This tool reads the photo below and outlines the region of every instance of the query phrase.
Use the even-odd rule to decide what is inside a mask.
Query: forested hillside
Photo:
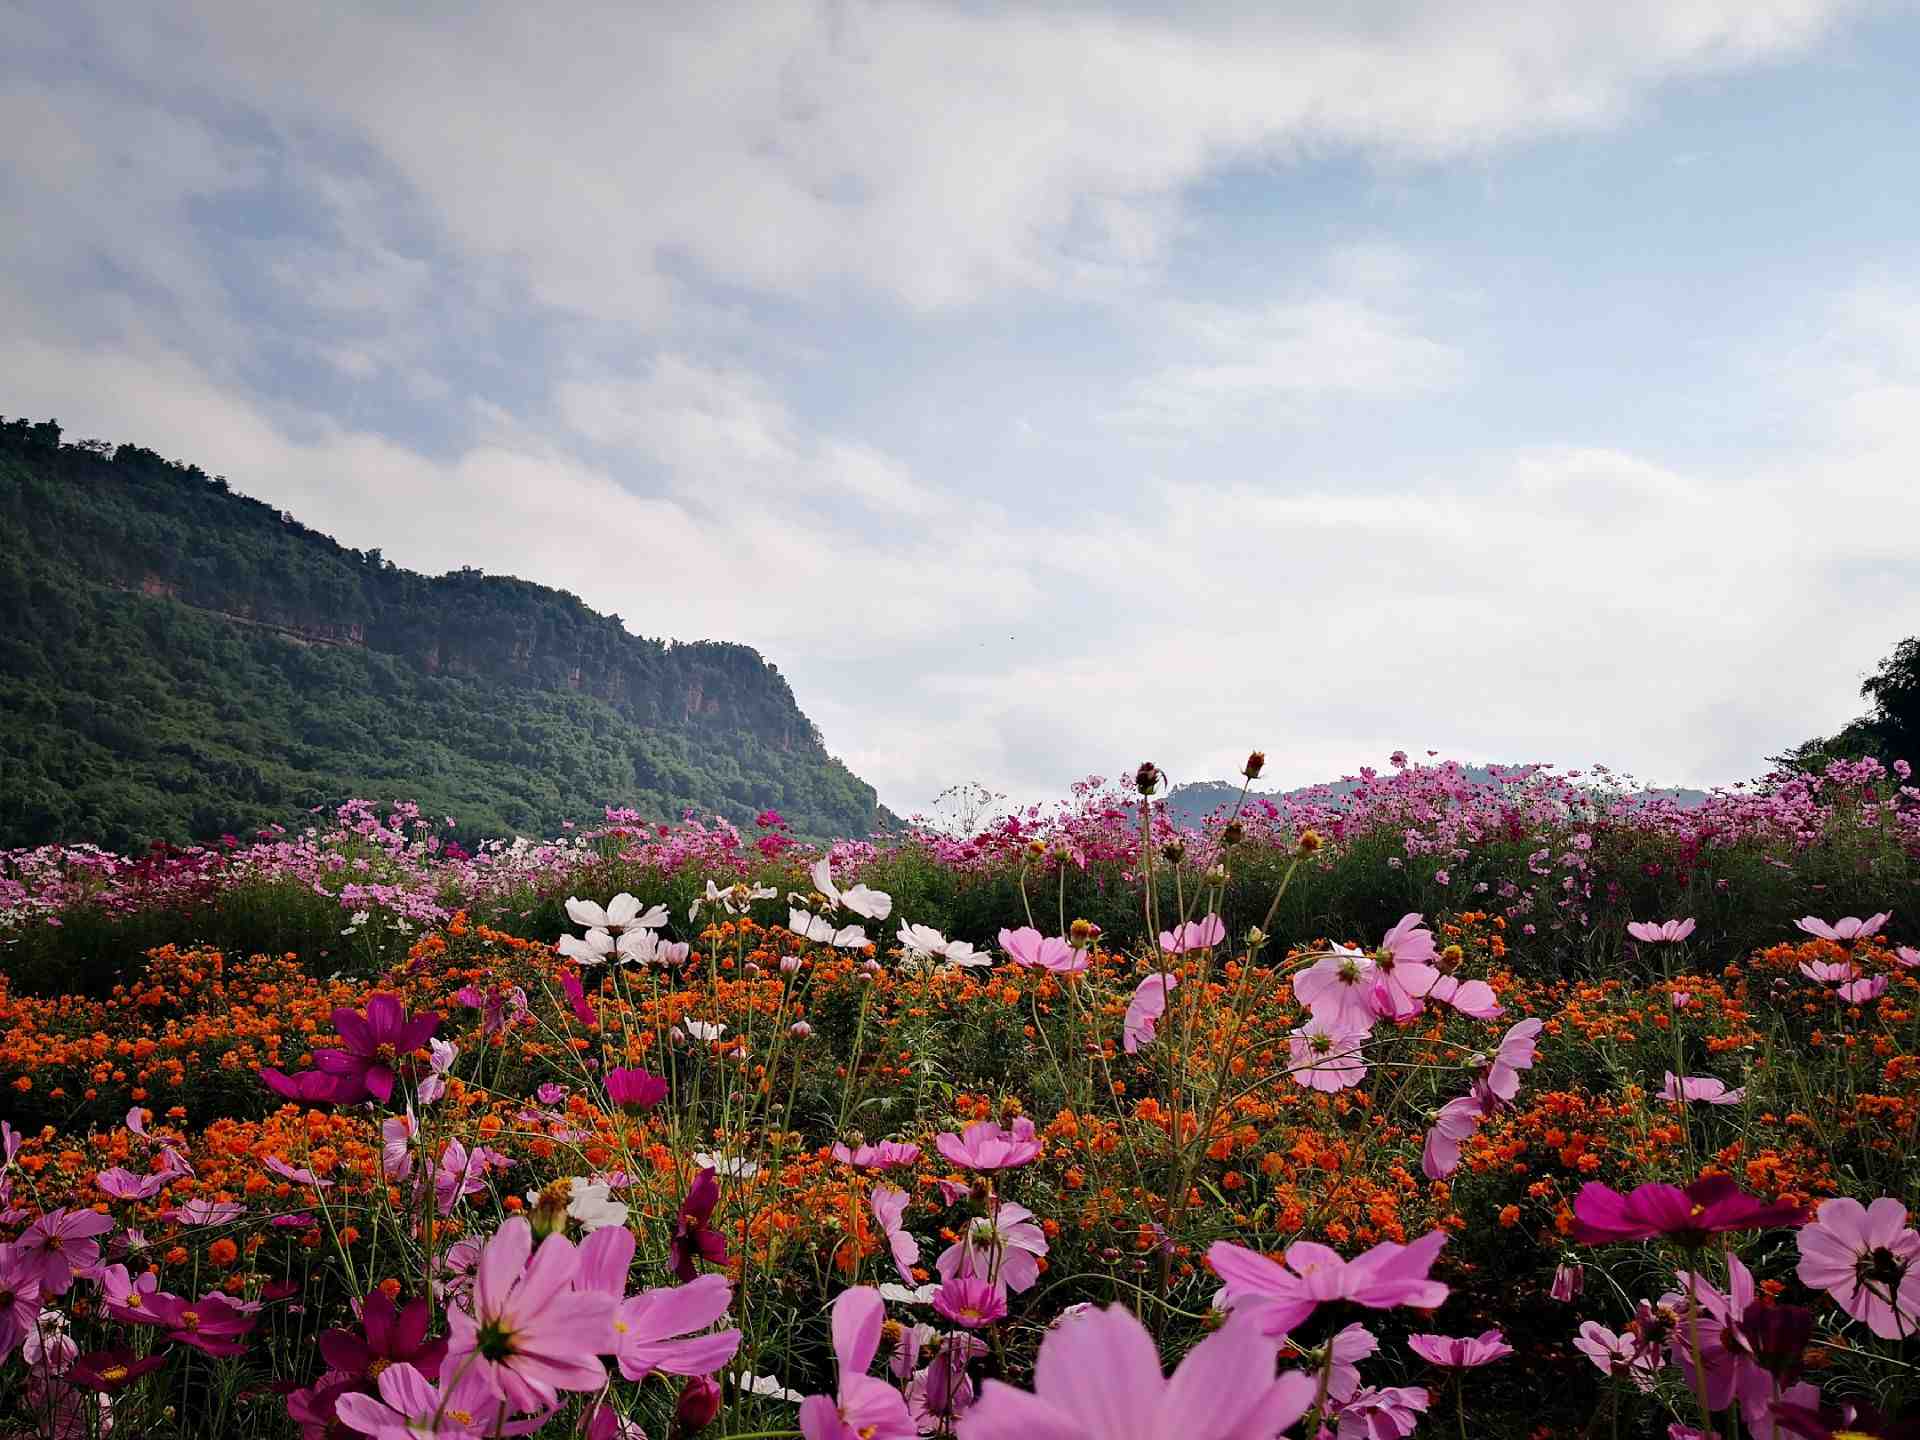
[[[598,818],[598,801],[667,820],[689,805],[742,820],[774,807],[802,834],[863,834],[879,817],[874,792],[829,755],[777,670],[745,645],[641,639],[564,591],[468,569],[431,578],[337,543],[200,470],[131,445],[63,444],[56,423],[0,422],[0,845],[83,838],[115,847],[243,832],[349,796],[409,797],[460,821],[462,834],[554,833],[562,821]]]

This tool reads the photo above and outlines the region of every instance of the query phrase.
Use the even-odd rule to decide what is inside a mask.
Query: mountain
[[[1225,781],[1197,781],[1177,786],[1168,793],[1165,802],[1169,815],[1181,825],[1200,826],[1211,816],[1228,813],[1240,794],[1240,783]],[[1300,800],[1309,798],[1329,804],[1358,789],[1362,782],[1354,777],[1283,792],[1250,792],[1248,800]],[[1667,800],[1684,809],[1696,807],[1707,799],[1707,792],[1695,789],[1671,788],[1633,792],[1639,800]],[[1523,767],[1496,767],[1464,766],[1464,778],[1477,787],[1498,784],[1502,775],[1510,778]]]
[[[778,670],[746,645],[642,639],[565,591],[469,569],[430,578],[342,545],[202,471],[133,445],[63,444],[57,423],[0,420],[0,846],[83,840],[116,847],[245,833],[270,822],[297,824],[312,807],[356,796],[417,799],[428,814],[457,817],[461,837],[558,833],[563,821],[599,821],[603,801],[667,821],[689,806],[745,822],[772,807],[802,836],[860,835],[889,819],[871,789],[830,756]]]

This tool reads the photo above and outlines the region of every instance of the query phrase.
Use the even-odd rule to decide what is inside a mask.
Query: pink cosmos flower
[[[885,1318],[884,1304],[878,1292],[869,1286],[845,1290],[833,1304],[831,1325],[838,1380],[835,1396],[812,1395],[802,1403],[798,1421],[805,1440],[917,1440],[918,1432],[903,1398],[892,1386],[866,1373],[877,1354]]]
[[[318,1189],[332,1188],[336,1182],[320,1178],[310,1168],[292,1166],[279,1156],[270,1154],[264,1158],[263,1163],[266,1169],[291,1183]]]
[[[617,1337],[616,1359],[623,1377],[636,1382],[654,1373],[688,1376],[711,1374],[732,1361],[743,1337],[737,1327],[709,1332],[707,1328],[726,1316],[733,1296],[727,1279],[709,1272],[684,1285],[649,1289],[620,1303],[612,1324]],[[611,1233],[627,1235],[631,1243],[631,1231],[609,1226]]]
[[[1572,1237],[1581,1243],[1595,1244],[1665,1237],[1692,1248],[1701,1245],[1713,1234],[1804,1223],[1804,1213],[1792,1203],[1767,1203],[1742,1191],[1729,1176],[1713,1175],[1696,1180],[1683,1189],[1660,1183],[1643,1184],[1624,1196],[1600,1182],[1587,1182],[1576,1196]]]
[[[498,1425],[503,1405],[478,1369],[453,1373],[444,1385],[436,1386],[413,1365],[401,1361],[382,1370],[376,1381],[380,1398],[356,1391],[344,1391],[333,1398],[337,1421],[360,1433],[382,1440],[472,1440],[491,1435],[528,1433],[525,1424]]]
[[[1674,1103],[1696,1102],[1720,1106],[1737,1105],[1745,1099],[1745,1088],[1729,1089],[1723,1081],[1713,1077],[1689,1076],[1683,1080],[1668,1070],[1660,1097]]]
[[[1429,1394],[1423,1387],[1369,1387],[1356,1393],[1337,1407],[1332,1407],[1336,1440],[1403,1440],[1412,1434],[1429,1403]]]
[[[114,1167],[97,1173],[96,1180],[101,1190],[112,1198],[131,1201],[150,1199],[175,1180],[190,1172],[176,1164],[169,1164],[160,1170],[143,1175],[136,1175],[123,1167]],[[167,1151],[168,1161],[174,1160],[173,1151]]]
[[[433,1307],[421,1296],[400,1307],[383,1292],[375,1288],[361,1304],[359,1329],[333,1329],[320,1333],[316,1344],[331,1371],[366,1382],[374,1380],[387,1368],[397,1363],[410,1364],[429,1380],[438,1378],[448,1343],[443,1339],[427,1340]]]
[[[902,1220],[910,1198],[905,1190],[889,1185],[874,1185],[869,1198],[872,1211],[881,1227],[902,1282],[910,1287],[916,1283],[911,1270],[921,1257],[918,1241],[902,1227]]]
[[[1169,992],[1179,985],[1179,976],[1160,971],[1142,979],[1130,1000],[1126,1010],[1123,1029],[1123,1046],[1125,1053],[1132,1054],[1155,1039],[1158,1021],[1164,1013]]]
[[[570,967],[561,973],[561,984],[572,1012],[583,1025],[592,1028],[598,1024],[598,1018],[586,996],[584,986],[576,969]]]
[[[1456,1369],[1475,1368],[1512,1355],[1514,1350],[1505,1342],[1500,1331],[1496,1328],[1484,1331],[1476,1337],[1451,1337],[1430,1333],[1415,1334],[1408,1338],[1409,1348],[1433,1365]]]
[[[1360,952],[1336,945],[1331,952],[1323,956],[1312,966],[1293,975],[1293,985],[1297,999],[1307,1007],[1314,1020],[1348,1031],[1370,1032],[1375,1018],[1371,997],[1375,976],[1374,962]]]
[[[1584,1267],[1578,1263],[1566,1262],[1556,1266],[1550,1288],[1550,1298],[1562,1303],[1570,1303],[1584,1291]]]
[[[1376,989],[1384,988],[1386,1003],[1382,1013],[1396,1021],[1408,1019],[1422,1010],[1422,1001],[1442,975],[1433,964],[1436,954],[1434,936],[1422,925],[1423,917],[1417,911],[1405,915],[1383,938],[1381,945],[1373,954]]]
[[[615,1104],[630,1110],[643,1110],[652,1108],[665,1099],[669,1088],[667,1081],[640,1068],[619,1067],[606,1071],[605,1081],[609,1099]]]
[[[1889,983],[1888,977],[1883,974],[1856,980],[1836,987],[1834,994],[1839,1001],[1849,1004],[1863,1004],[1879,997],[1886,989]]]
[[[1006,1318],[1009,1312],[1006,1290],[983,1275],[960,1273],[942,1283],[933,1300],[934,1311],[947,1319],[970,1330],[983,1328]]]
[[[301,1072],[290,1076],[272,1067],[260,1067],[256,1072],[259,1078],[269,1089],[283,1098],[305,1104],[350,1104],[366,1098],[364,1090],[349,1077],[330,1075],[317,1070]]]
[[[1357,1085],[1365,1079],[1368,1068],[1362,1051],[1368,1035],[1364,1030],[1343,1027],[1336,1020],[1317,1017],[1291,1032],[1289,1070],[1296,1084],[1323,1093],[1331,1093]]]
[[[1494,1020],[1504,1013],[1504,1008],[1499,1004],[1497,994],[1487,982],[1476,979],[1462,981],[1451,975],[1442,975],[1435,981],[1426,998],[1439,1003],[1447,1004],[1460,1013],[1474,1019]]]
[[[832,1159],[860,1169],[883,1169],[913,1165],[919,1160],[921,1152],[917,1145],[889,1140],[870,1145],[863,1143],[853,1149],[838,1141],[831,1148]]]
[[[402,1116],[389,1117],[382,1122],[383,1154],[383,1173],[389,1179],[404,1179],[413,1172],[412,1144],[418,1133],[418,1124],[410,1103]]]
[[[681,1283],[691,1282],[697,1273],[696,1261],[703,1259],[714,1264],[724,1264],[727,1256],[724,1234],[710,1227],[712,1213],[718,1203],[719,1192],[715,1170],[708,1166],[698,1173],[679,1209],[676,1229],[669,1246],[670,1270]]]
[[[1804,917],[1794,922],[1798,929],[1813,936],[1844,944],[1867,938],[1879,932],[1891,918],[1893,912],[1881,912],[1863,920],[1850,915],[1830,924],[1813,916]]]
[[[523,1216],[510,1217],[481,1250],[471,1297],[448,1308],[450,1335],[444,1371],[457,1375],[465,1365],[485,1379],[487,1388],[516,1410],[533,1410],[553,1406],[560,1391],[594,1391],[606,1384],[606,1372],[597,1354],[609,1347],[615,1303],[604,1291],[571,1288],[579,1264],[575,1249],[563,1234],[549,1235],[534,1252],[531,1226]]]
[[[440,1016],[431,1012],[412,1017],[396,997],[382,993],[370,998],[364,1015],[344,1006],[334,1010],[332,1019],[345,1048],[315,1050],[313,1057],[317,1070],[352,1083],[357,1090],[384,1103],[390,1100],[397,1077],[397,1066],[432,1037],[440,1024]]]
[[[128,1323],[160,1324],[152,1303],[158,1291],[158,1277],[144,1271],[136,1280],[131,1277],[125,1265],[115,1264],[103,1268],[99,1277],[105,1311],[109,1318]]]
[[[909,1412],[922,1435],[950,1433],[958,1416],[971,1407],[975,1399],[975,1387],[967,1368],[970,1360],[987,1352],[985,1341],[964,1331],[955,1331],[946,1338],[946,1342],[926,1367],[911,1376],[904,1393]]]
[[[1485,1070],[1484,1081],[1489,1091],[1501,1100],[1512,1101],[1518,1093],[1520,1072],[1531,1068],[1535,1058],[1535,1042],[1545,1023],[1536,1017],[1517,1022],[1504,1035],[1493,1059]]]
[[[1406,1246],[1384,1241],[1349,1262],[1317,1242],[1300,1241],[1287,1248],[1284,1264],[1250,1249],[1224,1241],[1215,1242],[1208,1250],[1207,1260],[1224,1283],[1214,1298],[1216,1306],[1232,1309],[1250,1308],[1259,1312],[1269,1334],[1285,1334],[1301,1324],[1322,1303],[1345,1299],[1370,1308],[1435,1308],[1447,1299],[1448,1287],[1427,1277],[1432,1265],[1447,1238],[1444,1231],[1435,1230]]]
[[[969,1125],[959,1136],[945,1131],[936,1136],[936,1150],[953,1165],[980,1171],[994,1171],[1026,1165],[1041,1154],[1042,1144],[1035,1136],[1035,1127],[1029,1118],[1020,1115],[1014,1119],[1010,1130],[990,1121],[979,1121]]]
[[[1814,1222],[1800,1230],[1798,1278],[1810,1288],[1826,1290],[1852,1318],[1865,1321],[1874,1334],[1886,1339],[1904,1340],[1920,1333],[1920,1234],[1907,1224],[1907,1209],[1896,1199],[1882,1196],[1867,1206],[1845,1197],[1824,1201],[1817,1209]]]
[[[1816,983],[1834,985],[1849,981],[1859,974],[1858,967],[1850,961],[1801,961],[1798,967],[1800,973]]]
[[[95,1238],[114,1229],[113,1217],[90,1210],[55,1209],[35,1220],[13,1244],[15,1257],[26,1275],[36,1281],[41,1296],[50,1297],[66,1294],[75,1271],[86,1271],[99,1262],[99,1248]]]
[[[1328,1372],[1328,1397],[1337,1401],[1349,1399],[1360,1387],[1359,1363],[1379,1350],[1378,1339],[1358,1322],[1347,1325],[1330,1339],[1331,1362]]]
[[[1085,952],[1077,950],[1064,938],[1043,936],[1036,928],[1022,927],[1016,930],[1002,929],[998,937],[1002,948],[1014,963],[1024,968],[1039,968],[1062,974],[1077,973],[1086,969],[1090,958]]]
[[[35,1331],[42,1308],[42,1295],[38,1266],[19,1253],[16,1244],[0,1244],[0,1364],[4,1362],[29,1334]]]
[[[480,1193],[485,1189],[483,1156],[479,1149],[470,1152],[458,1138],[450,1138],[442,1150],[433,1177],[438,1208],[441,1215],[449,1214],[465,1197]]]
[[[1039,1259],[1050,1249],[1044,1233],[1029,1209],[1012,1202],[996,1201],[987,1216],[972,1220],[956,1242],[936,1260],[936,1270],[946,1282],[964,1273],[979,1276],[1014,1293],[1022,1293],[1038,1282],[1040,1271]]]
[[[1316,1379],[1295,1371],[1274,1378],[1279,1345],[1252,1320],[1235,1320],[1194,1346],[1170,1378],[1163,1378],[1158,1350],[1146,1328],[1121,1306],[1088,1310],[1055,1326],[1041,1343],[1031,1394],[991,1379],[959,1423],[959,1440],[1269,1440],[1302,1416],[1314,1398]]]
[[[1644,943],[1655,944],[1676,944],[1685,940],[1695,929],[1694,918],[1672,919],[1663,922],[1632,922],[1628,924],[1627,931],[1631,937]]]
[[[1203,949],[1210,949],[1221,944],[1225,937],[1225,926],[1217,914],[1209,913],[1202,920],[1186,922],[1167,932],[1161,932],[1159,936],[1160,948],[1167,953],[1176,955]]]
[[[1895,948],[1894,955],[1895,962],[1899,967],[1907,969],[1920,968],[1920,949],[1906,946],[1901,946]]]
[[[1501,1103],[1482,1081],[1476,1080],[1468,1095],[1451,1100],[1442,1106],[1425,1138],[1422,1160],[1423,1173],[1430,1179],[1443,1179],[1458,1169],[1462,1145],[1485,1120],[1497,1112]]]
[[[1606,1375],[1617,1376],[1635,1373],[1637,1382],[1644,1388],[1651,1383],[1652,1359],[1644,1353],[1632,1336],[1617,1334],[1596,1322],[1590,1320],[1582,1323],[1572,1344]]]

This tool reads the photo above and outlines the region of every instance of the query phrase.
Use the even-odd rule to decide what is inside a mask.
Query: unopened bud
[[[709,1378],[695,1375],[687,1380],[676,1405],[674,1421],[676,1435],[690,1435],[705,1428],[718,1418],[721,1410],[721,1392],[719,1386]]]
[[[1439,951],[1435,961],[1436,967],[1444,974],[1450,974],[1459,967],[1465,957],[1462,947],[1457,944],[1450,944]]]
[[[1223,845],[1231,846],[1241,843],[1245,837],[1245,828],[1243,823],[1237,820],[1233,820],[1223,827],[1220,838]]]
[[[1162,849],[1163,856],[1170,864],[1178,865],[1185,859],[1186,849],[1184,842],[1176,840],[1167,843]]]
[[[1138,769],[1134,779],[1135,787],[1142,796],[1153,794],[1164,776],[1157,766],[1150,762],[1144,762]]]
[[[1323,839],[1316,830],[1309,828],[1301,832],[1296,843],[1296,850],[1300,855],[1305,856],[1314,854],[1323,846]]]
[[[1245,777],[1250,780],[1257,779],[1263,770],[1266,758],[1263,752],[1256,750],[1250,753],[1242,772]]]
[[[1083,949],[1093,945],[1099,938],[1102,932],[1101,928],[1098,924],[1084,918],[1076,918],[1069,927],[1069,943],[1076,948]]]
[[[549,1183],[535,1197],[531,1218],[531,1222],[535,1237],[543,1239],[549,1235],[563,1233],[567,1223],[567,1211],[571,1198],[571,1180],[563,1178]]]
[[[1206,883],[1211,886],[1222,887],[1228,883],[1230,876],[1225,866],[1221,864],[1214,864],[1206,873],[1204,878]]]

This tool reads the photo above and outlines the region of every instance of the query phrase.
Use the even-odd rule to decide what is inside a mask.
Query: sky
[[[1330,779],[1404,748],[1476,761],[1614,765],[1651,783],[1713,785],[1759,774],[1768,756],[1859,714],[1858,682],[1920,622],[1920,7],[1831,0],[1189,0],[1185,3],[496,3],[0,0],[0,410],[194,462],[340,540],[432,574],[467,564],[568,589],[645,636],[744,641],[775,663],[838,756],[903,814],[970,780],[1027,801],[1153,758],[1176,780],[1230,777],[1257,745],[1281,785]]]

